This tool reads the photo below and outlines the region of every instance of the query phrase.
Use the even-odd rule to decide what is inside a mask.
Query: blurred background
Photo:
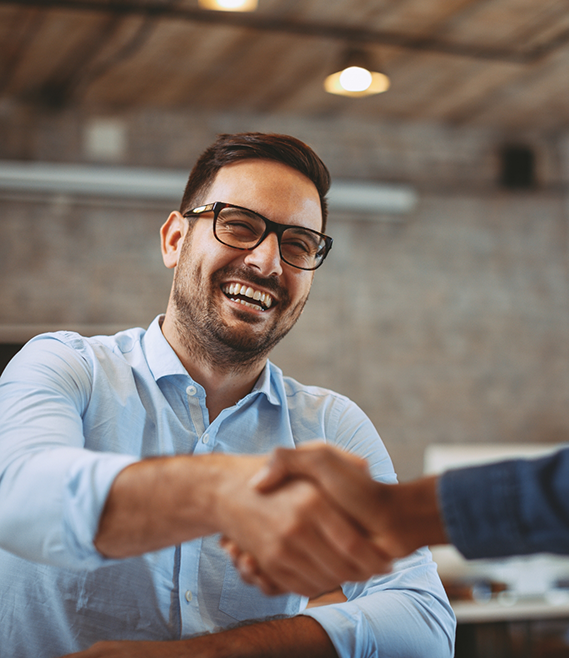
[[[0,343],[16,346],[41,331],[66,327],[93,334],[149,324],[165,307],[172,275],[160,262],[158,227],[179,202],[187,174],[199,153],[221,132],[257,130],[291,133],[310,144],[329,166],[335,182],[328,233],[336,240],[328,261],[317,273],[310,303],[294,331],[274,353],[274,360],[300,381],[331,387],[353,398],[373,419],[404,481],[422,473],[424,449],[432,443],[560,443],[569,438],[568,330],[569,326],[568,224],[569,142],[569,5],[557,0],[260,0],[255,11],[214,11],[193,0],[0,0]],[[386,92],[353,91],[347,96],[325,91],[324,80],[351,60],[390,84]]]
[[[421,475],[429,448],[455,450],[501,444],[501,454],[547,449],[569,440],[569,4],[564,0],[263,0],[215,7],[214,0],[65,0],[0,0],[0,365],[32,336],[46,330],[75,329],[89,335],[149,324],[165,307],[172,277],[159,256],[158,229],[171,210],[177,208],[189,170],[200,153],[220,132],[253,131],[287,132],[309,143],[326,162],[333,176],[328,232],[335,240],[331,255],[316,275],[311,300],[297,326],[274,353],[274,361],[298,380],[335,389],[354,399],[373,420],[389,450],[401,480]],[[509,620],[509,638],[486,629],[464,641],[461,655],[530,655],[528,619],[536,619],[535,608]],[[496,595],[508,586],[486,572],[479,597],[468,580],[466,600]],[[569,617],[568,596],[555,614],[542,606],[537,617]],[[547,653],[542,642],[536,656],[569,655],[566,640]],[[493,621],[467,612],[464,623]],[[543,591],[529,586],[529,595],[544,601]]]

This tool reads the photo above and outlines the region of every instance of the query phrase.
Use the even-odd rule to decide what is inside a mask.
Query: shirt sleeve
[[[340,658],[381,658],[388,657],[423,658],[427,656],[450,658],[454,655],[455,617],[437,572],[436,564],[432,560],[430,552],[425,548],[402,560],[396,562],[391,574],[375,577],[364,583],[347,583],[342,587],[348,602],[307,609],[304,613],[318,621],[330,637]],[[368,460],[373,478],[393,484],[396,480],[391,461],[385,448],[370,420],[356,405],[349,403],[338,415],[334,442],[337,446],[355,453]]]
[[[52,336],[46,335],[27,344],[8,365],[0,379],[0,520],[0,547],[28,560],[69,568],[92,569],[115,561],[107,560],[96,551],[93,542],[102,510],[111,485],[117,474],[136,459],[130,456],[95,452],[85,449],[82,416],[91,398],[92,376],[88,361],[80,351]]]
[[[451,541],[464,556],[469,559],[498,557],[546,552],[569,555],[569,447],[554,454],[535,460],[511,460],[479,466],[448,471],[439,478],[438,490],[439,502],[447,532]]]

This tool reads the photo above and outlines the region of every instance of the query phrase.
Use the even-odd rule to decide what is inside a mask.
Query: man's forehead
[[[298,223],[319,230],[322,224],[322,213],[319,195],[314,183],[299,171],[285,164],[271,160],[249,159],[226,165],[219,170],[207,194],[207,202],[220,201],[246,207],[281,223]]]

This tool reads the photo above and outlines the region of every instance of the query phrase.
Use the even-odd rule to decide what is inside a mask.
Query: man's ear
[[[183,241],[188,229],[188,222],[178,211],[173,211],[160,229],[161,243],[161,249],[164,263],[167,268],[173,268],[177,266]]]

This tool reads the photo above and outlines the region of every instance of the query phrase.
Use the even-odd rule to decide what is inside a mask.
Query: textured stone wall
[[[569,440],[569,277],[567,204],[561,184],[569,178],[569,140],[564,137],[522,136],[537,151],[539,187],[534,193],[508,193],[497,188],[499,146],[512,137],[486,131],[417,124],[348,124],[338,119],[311,120],[289,117],[140,112],[117,116],[124,133],[124,151],[112,155],[113,163],[135,166],[187,167],[219,131],[257,130],[290,132],[313,145],[337,177],[409,182],[419,190],[419,206],[410,216],[366,218],[332,216],[328,229],[336,241],[328,261],[316,274],[311,300],[296,328],[275,351],[274,360],[299,381],[332,387],[356,400],[372,418],[389,449],[402,480],[421,473],[424,448],[431,443],[502,442],[559,442]],[[171,279],[159,255],[158,229],[170,210],[169,206],[63,196],[22,197],[0,193],[0,340],[12,342],[40,328],[75,327],[109,330],[135,325],[146,326],[165,306]],[[0,111],[0,159],[81,162],[97,161],[84,144],[93,117],[68,112],[46,116],[30,109],[1,106]]]

